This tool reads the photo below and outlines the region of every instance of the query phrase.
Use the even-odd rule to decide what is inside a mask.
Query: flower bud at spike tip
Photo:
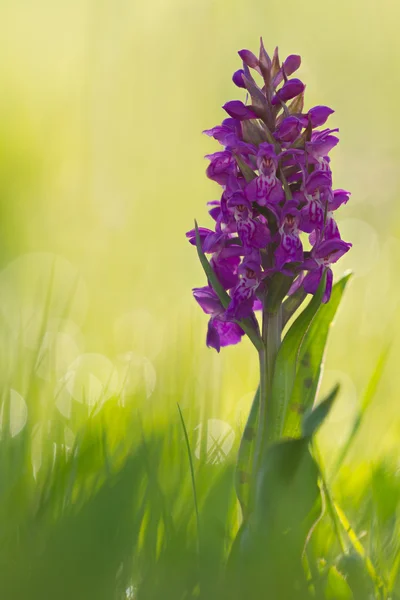
[[[283,68],[285,72],[286,75],[289,76],[293,74],[296,70],[298,70],[301,64],[301,57],[298,55],[291,55],[286,58],[286,59],[283,64]]]
[[[249,119],[254,119],[258,117],[255,112],[245,105],[240,101],[231,101],[224,104],[223,108],[231,117],[240,120],[238,121]]]
[[[282,87],[276,94],[272,100],[272,105],[279,105],[281,101],[285,102],[297,96],[303,92],[305,88],[304,84],[298,79],[291,79],[284,83]]]
[[[251,51],[244,49],[239,51],[238,52],[238,53],[240,57],[247,66],[251,68],[255,68],[259,66],[259,62],[257,58]]]
[[[321,105],[304,108],[305,86],[302,81],[290,76],[301,66],[300,56],[292,54],[280,65],[277,47],[271,58],[260,41],[259,58],[248,49],[238,51],[244,65],[233,74],[232,80],[238,89],[244,88],[243,101],[250,94],[252,104],[248,105],[241,100],[230,100],[222,106],[229,116],[221,124],[205,130],[206,134],[221,144],[221,148],[205,157],[210,161],[206,171],[208,177],[221,187],[218,199],[207,203],[214,229],[201,227],[187,233],[188,242],[195,245],[209,284],[193,290],[194,298],[209,317],[206,344],[218,351],[224,346],[238,343],[246,332],[258,350],[264,344],[254,312],[261,309],[270,310],[272,297],[274,311],[287,293],[303,298],[307,294],[318,294],[324,303],[329,300],[333,278],[331,266],[350,250],[351,244],[341,239],[336,220],[336,210],[344,210],[351,193],[334,186],[329,154],[338,143],[337,129],[322,128],[334,109]]]
[[[238,69],[233,75],[232,79],[234,83],[237,87],[244,88],[246,88],[243,78],[244,73],[243,69]]]

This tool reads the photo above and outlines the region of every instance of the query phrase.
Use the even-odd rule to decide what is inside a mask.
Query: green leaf
[[[272,391],[267,424],[268,438],[271,440],[279,439],[282,435],[287,412],[295,381],[298,358],[301,347],[306,334],[321,304],[326,284],[326,273],[324,273],[317,291],[306,308],[297,318],[290,328],[285,337],[279,350],[276,360],[272,385]]]
[[[198,502],[194,469],[193,462],[192,453],[186,426],[181,409],[179,403],[177,405],[179,413],[181,423],[184,434],[185,441],[189,464],[193,495],[194,507],[196,517],[197,533],[197,544],[199,550],[200,544],[200,520],[198,506]]]
[[[223,307],[227,308],[230,302],[230,298],[228,294],[219,281],[206,256],[202,249],[201,244],[198,227],[197,221],[195,221],[196,245],[198,255],[200,262],[207,277],[212,287],[220,300]]]
[[[235,481],[236,493],[241,506],[243,519],[246,520],[249,514],[250,504],[250,492],[252,488],[253,462],[256,434],[258,419],[260,399],[260,389],[258,388],[256,392],[246,424],[244,429],[239,448],[235,474]]]
[[[344,576],[340,573],[336,567],[331,567],[328,572],[327,579],[324,596],[326,600],[354,600],[353,594]]]
[[[295,293],[290,296],[283,302],[282,309],[282,328],[284,328],[287,323],[292,316],[295,312],[301,305],[305,299],[307,294],[301,286]]]
[[[300,349],[297,372],[293,389],[288,406],[283,429],[283,436],[298,437],[301,433],[301,425],[302,415],[313,406],[319,382],[329,330],[338,308],[351,275],[349,274],[342,278],[333,286],[330,301],[321,305],[311,325],[308,330]]]
[[[310,437],[314,435],[325,419],[329,413],[338,393],[340,386],[336,385],[327,397],[321,402],[310,412],[306,415],[303,421],[303,437]]]
[[[240,542],[241,550],[240,558],[241,564],[240,580],[237,584],[244,586],[243,592],[263,589],[269,593],[265,596],[271,598],[308,597],[306,579],[302,563],[302,554],[311,528],[321,512],[321,501],[318,483],[318,468],[310,452],[308,438],[294,440],[287,440],[274,443],[267,447],[261,458],[259,471],[257,475],[254,508],[247,522],[242,529]]]

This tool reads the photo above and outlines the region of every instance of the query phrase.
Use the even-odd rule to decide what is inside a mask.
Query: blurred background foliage
[[[205,347],[206,318],[192,300],[190,288],[205,284],[195,253],[184,237],[195,216],[204,227],[210,222],[204,203],[219,197],[219,187],[206,179],[204,155],[217,149],[217,144],[200,133],[223,119],[222,103],[243,97],[230,80],[239,65],[238,48],[257,49],[260,34],[270,52],[278,44],[281,56],[299,52],[304,59],[299,76],[307,84],[306,105],[326,104],[336,109],[329,125],[340,127],[341,144],[332,153],[335,186],[353,191],[351,201],[337,216],[343,238],[354,243],[352,251],[337,265],[336,276],[350,268],[356,272],[333,328],[320,394],[339,381],[342,386],[339,400],[318,437],[327,474],[348,434],[370,374],[383,348],[391,342],[390,356],[375,398],[363,419],[358,436],[336,481],[335,493],[356,516],[358,507],[369,502],[371,494],[380,493],[382,520],[393,514],[398,494],[400,419],[398,404],[400,217],[399,207],[400,113],[398,109],[400,82],[399,6],[391,0],[338,0],[334,3],[275,1],[91,0],[56,1],[1,0],[0,15],[0,313],[2,472],[1,518],[10,525],[2,530],[10,552],[1,558],[13,588],[21,560],[36,553],[45,525],[68,506],[79,507],[87,494],[98,508],[111,505],[103,479],[111,476],[110,490],[120,484],[126,503],[103,536],[125,526],[118,519],[129,504],[129,493],[123,492],[126,472],[157,468],[164,483],[167,510],[184,522],[184,507],[192,502],[187,458],[176,402],[181,405],[192,444],[204,502],[213,477],[226,481],[221,502],[229,502],[229,474],[242,427],[257,384],[257,357],[247,341],[218,355]],[[67,517],[43,551],[56,558],[71,530]],[[69,543],[80,547],[93,533],[83,512]],[[137,509],[130,525],[139,532],[145,493],[138,483]],[[115,557],[122,588],[127,589],[123,576],[129,543],[122,539],[123,555]],[[107,586],[100,583],[95,598],[110,598]],[[21,551],[21,522],[30,523]],[[29,571],[40,581],[40,568],[32,563]],[[79,467],[73,461],[75,447],[81,449]],[[67,586],[64,598],[81,596]],[[22,580],[18,598],[29,597]],[[137,457],[148,448],[149,464]],[[159,507],[164,505],[157,492],[151,496]],[[230,511],[234,528],[238,518],[234,506]],[[81,595],[87,599],[94,590],[92,584]],[[104,543],[101,537],[87,551]]]

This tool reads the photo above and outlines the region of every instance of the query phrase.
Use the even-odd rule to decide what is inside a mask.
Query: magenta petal
[[[285,60],[283,64],[283,67],[286,75],[289,76],[293,74],[296,70],[298,70],[301,64],[301,57],[298,55],[289,55]]]
[[[219,254],[214,255],[210,262],[211,265],[221,285],[227,290],[236,286],[238,282],[238,266],[241,259],[237,256],[231,256],[225,257],[221,254],[226,251],[223,251]]]
[[[214,327],[217,332],[219,336],[220,347],[224,347],[230,345],[234,345],[240,342],[244,332],[238,324],[231,322],[225,321],[218,319],[214,319],[213,322]]]
[[[267,225],[258,221],[255,221],[255,230],[253,235],[250,241],[251,246],[261,249],[266,247],[270,240],[270,233]]]
[[[304,278],[305,274],[303,270],[297,277],[294,281],[288,292],[288,296],[290,296],[294,294],[294,293],[298,291],[302,285]]]
[[[232,296],[231,301],[226,311],[227,318],[233,320],[240,320],[248,317],[252,314],[252,310],[255,294],[254,289],[247,286],[245,280],[242,278],[232,292]]]
[[[291,116],[284,119],[279,125],[276,130],[275,135],[276,139],[285,142],[294,142],[300,134],[302,129],[302,125],[298,118],[293,116]]]
[[[351,194],[347,191],[340,189],[338,189],[333,191],[333,198],[329,203],[329,210],[335,210],[339,208],[342,204],[346,204],[348,201]]]
[[[335,220],[332,216],[328,217],[326,221],[324,233],[326,239],[340,238],[340,233],[338,227],[338,226]],[[310,243],[312,243],[311,240]]]
[[[207,228],[201,227],[199,227],[198,230],[200,239],[200,243],[203,248],[203,245],[205,240],[209,235],[214,233],[213,231]],[[186,233],[186,237],[187,237],[189,242],[193,245],[196,245],[196,233],[195,229],[192,229]]]
[[[275,95],[272,100],[272,105],[279,105],[281,101],[285,102],[295,97],[304,91],[305,87],[303,83],[298,79],[291,79],[284,83],[281,89]]]
[[[222,125],[203,131],[203,133],[215,139],[219,142],[224,146],[232,145],[237,144],[238,140],[235,129],[233,129],[226,125]],[[230,120],[238,122],[237,120],[232,119]]]
[[[318,127],[324,124],[332,113],[335,111],[329,107],[325,106],[316,106],[308,111],[308,116],[311,121],[312,127]]]
[[[226,184],[229,178],[229,175],[237,171],[236,162],[231,152],[223,151],[205,156],[211,160],[211,161],[206,170],[207,176],[211,179],[222,185]]]
[[[263,308],[263,304],[262,301],[257,298],[255,298],[253,305],[253,311],[260,310],[264,309]]]
[[[289,55],[286,59],[283,64],[283,68],[281,68],[275,77],[273,83],[276,88],[283,80],[283,69],[287,78],[296,71],[300,67],[301,61],[301,57],[298,55]]]
[[[311,194],[321,187],[330,187],[332,182],[332,178],[330,174],[324,171],[318,170],[312,172],[307,179],[306,185],[306,189],[309,194]]]
[[[201,288],[193,288],[193,295],[196,300],[200,306],[206,314],[215,315],[219,314],[223,312],[223,308],[219,299],[217,295],[214,291],[210,286],[206,286]]]
[[[336,136],[328,135],[323,139],[306,143],[306,150],[313,156],[317,158],[321,158],[327,156],[331,149],[335,147],[338,144],[339,140]]]
[[[239,69],[234,74],[233,73],[232,80],[236,86],[240,88],[244,88],[246,87],[243,79],[244,72],[243,69]]]
[[[315,229],[320,229],[323,227],[324,217],[324,211],[322,207],[318,201],[312,200],[303,207],[300,212],[301,216],[300,225],[300,229],[305,232],[310,233]]]
[[[323,272],[323,268],[322,266],[317,269],[310,272],[306,275],[303,281],[303,285],[304,289],[307,293],[313,294],[317,291]]]
[[[241,49],[243,50],[238,51],[239,56],[246,65],[251,68],[255,68],[259,66],[259,61],[257,57],[250,51],[246,49]]]
[[[234,100],[224,104],[222,108],[232,117],[239,120],[239,121],[251,119],[257,119],[257,115],[248,107],[242,102]]]
[[[333,264],[346,253],[348,252],[352,245],[351,243],[347,243],[339,238],[330,239],[323,242],[317,247],[313,248],[313,257],[316,259],[322,259],[329,260],[329,264]]]
[[[326,274],[326,286],[324,294],[322,299],[322,303],[327,303],[329,300],[331,295],[333,280],[333,273],[331,269],[327,267]]]
[[[206,339],[206,343],[207,347],[214,348],[219,354],[221,345],[220,340],[220,336],[218,331],[214,324],[217,321],[210,319],[208,326]]]

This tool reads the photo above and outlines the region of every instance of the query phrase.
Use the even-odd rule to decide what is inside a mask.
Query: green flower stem
[[[276,312],[272,313],[264,311],[263,318],[263,329],[262,334],[265,345],[267,358],[266,362],[267,370],[267,379],[268,385],[267,392],[270,393],[272,386],[272,381],[276,357],[281,344],[282,324],[282,311],[280,306]]]
[[[255,448],[254,473],[258,470],[260,459],[267,440],[267,432],[273,428],[273,424],[268,422],[271,414],[270,406],[273,375],[276,357],[281,343],[282,325],[282,311],[281,306],[274,312],[268,312],[265,308],[263,314],[262,335],[263,347],[259,352],[260,378],[260,409]]]

